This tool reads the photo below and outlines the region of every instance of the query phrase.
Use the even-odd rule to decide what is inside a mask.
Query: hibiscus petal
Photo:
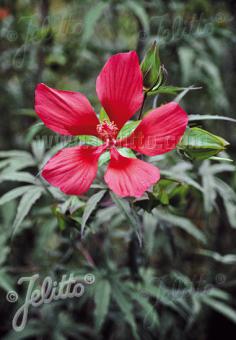
[[[100,101],[111,121],[115,122],[119,129],[123,126],[126,121],[138,111],[142,104],[143,98],[143,85],[141,69],[140,69],[138,57],[135,51],[125,53],[120,53],[110,57],[97,78],[96,87],[97,94]]]
[[[42,172],[42,176],[52,185],[60,188],[64,193],[72,195],[79,195],[86,192],[90,187],[93,181],[96,176],[98,165],[98,160],[100,156],[106,148],[104,145],[98,147],[88,146],[82,145],[84,146],[77,146],[69,148],[65,148],[61,150],[46,163]]]
[[[131,148],[136,151],[149,156],[153,156],[169,152],[175,148],[186,129],[188,121],[188,117],[185,111],[175,102],[172,102],[167,104],[163,105],[147,114],[132,134],[128,137],[117,141],[117,146],[123,146]]]
[[[87,99],[83,94],[77,92],[58,90],[49,87],[44,84],[38,84],[35,93],[35,111],[48,128],[60,134],[65,135],[97,135],[96,127],[99,121],[91,105]]]
[[[105,181],[111,190],[121,197],[133,196],[134,197],[141,197],[148,188],[159,180],[160,176],[159,169],[150,164],[138,159],[134,158],[129,158],[122,156],[114,147],[111,151],[111,160],[108,166],[107,170],[105,174]]]

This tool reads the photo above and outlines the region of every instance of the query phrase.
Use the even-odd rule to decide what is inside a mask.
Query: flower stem
[[[145,92],[144,95],[142,104],[138,118],[139,121],[142,117],[143,110],[146,98],[147,98],[147,92]]]

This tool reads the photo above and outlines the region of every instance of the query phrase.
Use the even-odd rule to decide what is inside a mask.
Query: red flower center
[[[104,121],[97,125],[97,131],[101,139],[106,142],[110,145],[114,145],[116,142],[116,138],[119,130],[114,122],[109,122],[105,120]]]

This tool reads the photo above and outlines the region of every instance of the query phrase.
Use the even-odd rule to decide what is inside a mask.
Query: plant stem
[[[138,118],[139,121],[142,117],[143,110],[146,98],[147,98],[147,91],[146,93],[145,91],[143,100],[142,104]]]

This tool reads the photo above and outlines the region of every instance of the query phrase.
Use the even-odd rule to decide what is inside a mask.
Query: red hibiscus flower
[[[2,20],[9,16],[10,14],[9,10],[5,8],[1,8],[0,6],[0,20]]]
[[[90,146],[84,145],[65,148],[60,151],[47,162],[42,172],[42,176],[52,185],[58,187],[67,194],[80,195],[88,190],[96,176],[99,158],[104,151],[109,150],[111,158],[104,177],[108,187],[118,195],[122,197],[130,196],[139,197],[151,186],[159,180],[160,176],[159,169],[152,165],[137,158],[130,158],[122,156],[119,152],[119,147],[128,147],[142,154],[150,156],[162,154],[174,149],[186,129],[188,120],[185,111],[174,101],[149,112],[129,137],[117,139],[119,131],[124,125],[141,107],[143,100],[143,79],[136,52],[132,51],[128,53],[120,53],[113,56],[106,63],[97,79],[96,86],[97,95],[103,107],[110,118],[110,122],[106,121],[100,122],[90,103],[82,93],[58,90],[50,88],[43,84],[39,84],[36,89],[35,102],[35,111],[49,129],[63,135],[92,135],[100,138],[104,143],[99,146]]]

